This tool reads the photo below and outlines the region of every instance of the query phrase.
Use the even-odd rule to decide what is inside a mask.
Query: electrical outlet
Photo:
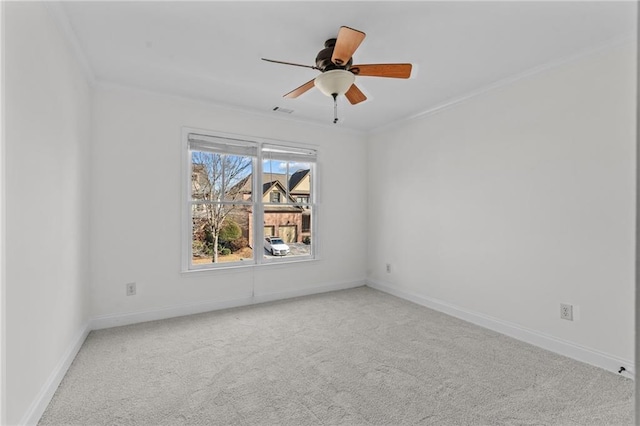
[[[386,271],[387,273],[391,273],[391,264],[387,263],[386,266]]]
[[[136,295],[136,282],[126,283],[126,295],[129,296]]]
[[[560,318],[566,320],[573,321],[573,306],[569,304],[560,303]]]

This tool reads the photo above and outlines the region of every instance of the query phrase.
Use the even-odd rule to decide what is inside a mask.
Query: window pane
[[[225,181],[224,183],[225,189],[224,199],[228,201],[247,200],[251,200],[252,182],[252,158],[243,156],[231,155],[225,155],[223,160]]]
[[[312,209],[306,209],[300,206],[292,205],[287,206],[277,205],[264,205],[264,232],[265,236],[264,245],[264,258],[272,259],[275,258],[287,258],[304,256],[308,256],[312,254],[312,247],[311,243],[312,239],[311,219]]]
[[[310,203],[311,199],[311,163],[305,162],[279,160],[270,158],[263,160],[263,202],[301,203],[306,204]],[[285,193],[288,192],[288,198],[284,194],[280,200],[275,200],[271,193],[278,190]]]
[[[251,230],[252,211],[249,205],[237,205],[214,203],[194,203],[192,207],[192,257],[191,262],[192,266],[202,265],[214,263],[225,263],[251,261],[253,257]]]
[[[288,179],[286,167],[286,163],[283,168],[281,167],[283,162],[276,160],[263,160],[263,183],[262,187],[263,191],[262,198],[263,202],[268,203],[277,203],[286,202],[286,196],[288,184]]]
[[[247,201],[251,199],[252,181],[252,157],[216,153],[212,152],[191,151],[191,200],[226,201]]]
[[[311,192],[311,164],[299,162],[289,162],[289,185],[290,194],[295,203],[300,203],[307,204],[310,202]]]

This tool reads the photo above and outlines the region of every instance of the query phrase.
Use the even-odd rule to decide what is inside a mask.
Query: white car
[[[264,244],[265,249],[273,255],[283,255],[281,256],[287,255],[290,251],[289,247],[281,238],[277,237],[266,237]]]

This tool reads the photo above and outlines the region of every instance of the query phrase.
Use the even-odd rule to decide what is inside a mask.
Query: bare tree
[[[192,154],[192,197],[194,201],[202,201],[202,208],[198,216],[200,223],[210,231],[213,237],[213,262],[218,262],[218,246],[220,232],[228,215],[239,207],[234,202],[243,201],[243,188],[251,176],[252,158],[244,156],[195,151]]]

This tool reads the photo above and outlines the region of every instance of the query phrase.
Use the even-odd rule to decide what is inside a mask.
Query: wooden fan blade
[[[335,64],[340,66],[346,64],[364,39],[366,35],[365,33],[345,26],[342,26],[339,31],[338,35],[331,60]]]
[[[348,70],[358,76],[372,76],[377,77],[400,78],[406,79],[410,77],[412,69],[412,64],[408,63],[404,63],[400,64],[372,64],[354,65]]]
[[[345,96],[349,101],[352,105],[353,105],[357,104],[366,100],[367,98],[357,87],[354,83],[345,94]]]
[[[290,92],[284,95],[283,97],[292,99],[296,98],[304,93],[314,87],[314,80],[316,79],[313,79],[308,82],[302,85]]]
[[[312,66],[294,63],[287,62],[274,60],[264,58],[260,58],[264,61],[281,64],[290,65],[309,68],[319,70],[319,68],[315,66]]]

